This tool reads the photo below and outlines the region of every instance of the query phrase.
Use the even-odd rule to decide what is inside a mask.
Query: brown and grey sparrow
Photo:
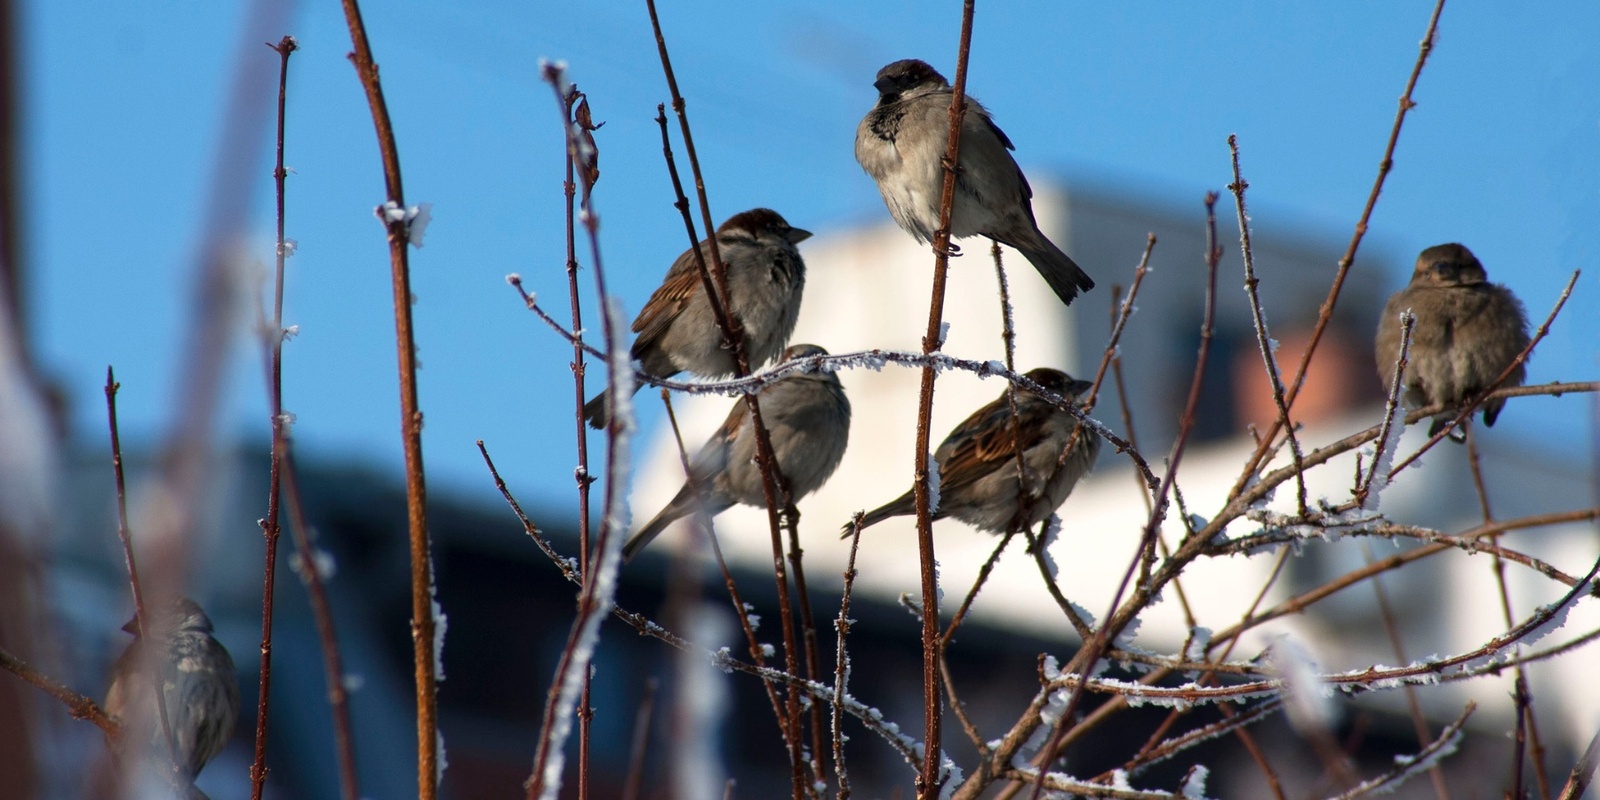
[[[923,60],[907,59],[888,64],[878,72],[874,84],[881,97],[859,124],[855,142],[855,157],[877,184],[895,222],[920,242],[930,242],[937,231],[953,89],[944,77]],[[1070,304],[1080,291],[1092,290],[1094,281],[1039,230],[1031,205],[1032,189],[1010,153],[1014,145],[978,102],[967,96],[960,147],[950,234],[953,239],[981,235],[1017,249],[1027,258],[1065,304]]]
[[[793,373],[763,388],[758,394],[763,420],[768,429],[782,485],[787,485],[791,503],[819,489],[838,467],[847,448],[851,410],[838,376],[819,367],[816,371]],[[736,503],[760,507],[765,505],[762,474],[755,460],[756,439],[746,403],[740,398],[721,426],[690,461],[690,479],[673,500],[624,544],[623,556],[629,559],[677,519],[700,510],[713,517]],[[828,354],[823,348],[800,343],[785,350],[782,361]]]
[[[715,232],[719,252],[726,269],[730,310],[742,321],[746,351],[752,370],[782,352],[795,327],[804,286],[805,266],[796,245],[811,236],[811,232],[790,226],[777,212],[762,207],[731,216]],[[725,347],[692,250],[678,256],[631,326],[637,336],[630,353],[643,376],[665,378],[685,371],[709,378],[727,377],[735,373],[735,355]],[[605,427],[608,416],[604,393],[584,405],[585,418],[593,428]],[[709,245],[703,240],[698,247],[710,265]]]
[[[1466,247],[1452,242],[1427,248],[1419,256],[1409,285],[1389,298],[1380,319],[1375,345],[1377,368],[1388,392],[1393,390],[1394,368],[1399,356],[1402,333],[1400,314],[1409,308],[1416,315],[1406,370],[1403,376],[1404,402],[1413,408],[1442,403],[1455,408],[1486,389],[1529,344],[1528,324],[1522,303],[1503,285],[1488,283],[1483,265]],[[1492,427],[1505,401],[1496,400],[1483,404],[1483,423]],[[1525,367],[1519,364],[1502,386],[1518,386],[1525,381]],[[1449,411],[1435,418],[1429,433],[1435,435],[1455,415]]]
[[[1066,500],[1077,482],[1093,468],[1100,445],[1100,437],[1084,429],[1070,452],[1064,452],[1078,424],[1072,415],[1030,391],[1018,389],[1015,428],[1006,392],[973,413],[951,431],[933,455],[938,465],[938,503],[932,519],[953,517],[989,533],[1016,532],[1044,521]],[[1092,386],[1053,368],[1037,368],[1026,373],[1026,377],[1072,403]],[[891,517],[914,514],[913,492],[909,491],[898,498],[865,514],[863,529]],[[1017,448],[1022,450],[1023,479],[1019,486]]]

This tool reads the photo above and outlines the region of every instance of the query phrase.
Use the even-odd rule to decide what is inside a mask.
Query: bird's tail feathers
[[[1095,286],[1094,281],[1066,254],[1047,238],[1041,234],[1029,237],[1030,241],[1016,242],[1005,242],[1020,251],[1047,282],[1064,304],[1070,304],[1080,292],[1087,292]]]
[[[864,530],[869,527],[895,516],[907,515],[914,513],[914,496],[910,491],[900,497],[884,505],[865,513],[860,526]],[[854,521],[844,524],[841,533],[841,539],[849,538],[853,531]]]

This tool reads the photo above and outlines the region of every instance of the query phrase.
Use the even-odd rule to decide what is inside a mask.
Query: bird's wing
[[[1026,394],[1019,394],[1016,431],[1009,423],[1010,411],[1007,398],[1003,395],[975,412],[960,424],[939,448],[940,494],[952,494],[1000,468],[1007,462],[1014,463],[1018,446],[1025,452],[1048,436],[1048,431],[1038,418],[1049,413],[1049,406]]]
[[[700,277],[693,251],[685,251],[675,261],[668,271],[661,284],[651,296],[632,325],[632,330],[639,335],[634,346],[636,352],[642,351],[661,337],[688,304],[694,293],[700,290]]]

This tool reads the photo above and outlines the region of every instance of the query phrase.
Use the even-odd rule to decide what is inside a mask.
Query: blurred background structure
[[[544,693],[568,628],[573,590],[533,546],[503,503],[473,495],[434,495],[431,510],[440,591],[450,620],[440,705],[450,765],[445,784],[450,797],[514,796],[526,773]],[[1103,289],[1065,310],[1016,253],[1007,252],[1022,366],[1055,365],[1092,377],[1106,338],[1112,287],[1129,279],[1148,231],[1160,238],[1122,348],[1137,434],[1147,454],[1166,451],[1192,368],[1203,288],[1203,217],[1176,204],[1039,181],[1041,224],[1101,276]],[[330,585],[350,672],[363,787],[375,797],[414,793],[409,772],[386,767],[411,757],[410,658],[402,486],[385,471],[356,461],[304,463],[307,512],[336,566]],[[921,295],[927,281],[927,253],[885,219],[820,233],[804,249],[812,270],[797,340],[824,343],[836,354],[872,345],[913,350],[918,304],[873,302],[874,292]],[[1065,659],[1081,644],[1054,607],[1019,539],[1001,560],[951,651],[951,669],[977,725],[996,735],[1032,694],[1039,653]],[[896,495],[912,441],[916,371],[893,367],[840,373],[856,409],[850,453],[831,483],[801,505],[806,564],[819,621],[834,617],[847,547],[834,534],[851,513]],[[51,601],[70,634],[62,660],[91,695],[121,644],[126,594],[105,457],[92,449],[73,458],[64,534],[54,546]],[[898,602],[917,588],[913,525],[901,518],[864,534],[851,633],[855,694],[907,728],[920,724],[916,620]],[[250,711],[259,608],[258,552],[249,542],[266,477],[264,451],[246,446],[232,451],[215,479],[195,584],[239,663]],[[322,674],[309,612],[289,559],[283,563],[275,662],[272,797],[329,797],[336,784]],[[1219,292],[1219,332],[1202,417],[1216,425],[1198,437],[1179,481],[1191,511],[1216,507],[1252,448],[1245,427],[1271,408],[1241,291]],[[1096,472],[1068,500],[1054,553],[1067,597],[1101,615],[1134,548],[1145,509],[1127,462],[1107,447]],[[1410,568],[1388,584],[1409,658],[1455,650],[1503,631],[1486,557],[1448,554]],[[1387,282],[1374,278],[1347,295],[1307,388],[1304,442],[1324,443],[1377,423],[1383,413],[1368,341]],[[650,677],[670,686],[677,673],[671,651],[609,619],[595,677],[597,797],[620,797],[637,707]],[[1530,448],[1500,427],[1480,434],[1497,513],[1506,516],[1593,506],[1593,469]],[[1308,613],[1262,626],[1242,646],[1247,652],[1292,635],[1330,670],[1404,660],[1391,649],[1370,587],[1361,585]],[[1316,267],[1337,258],[1338,238],[1266,232],[1256,240],[1257,269],[1283,357],[1292,358],[1296,332],[1313,322],[1323,287]],[[715,746],[744,797],[785,793],[785,754],[758,683],[718,672],[734,701]],[[1396,520],[1450,530],[1472,527],[1480,514],[1461,446],[1442,447],[1384,494],[1384,509]],[[1509,676],[1419,692],[1435,726],[1451,720],[1467,697],[1484,707],[1448,780],[1463,789],[1500,780],[1511,701]],[[1551,763],[1563,770],[1591,734],[1600,703],[1581,656],[1534,667],[1531,675]],[[949,353],[978,359],[998,355],[999,312],[988,249],[972,239],[952,271]],[[1182,585],[1202,627],[1223,628],[1239,617],[1273,570],[1272,558],[1202,562]],[[748,602],[775,620],[764,512],[740,506],[718,517],[715,528]],[[1402,697],[1369,694],[1348,705],[1338,732],[1362,739],[1371,764],[1416,748]],[[1394,548],[1387,542],[1350,539],[1307,546],[1266,599],[1271,604],[1296,595]],[[672,624],[666,600],[672,554],[685,544],[681,524],[625,569],[620,605]],[[641,520],[675,492],[683,477],[668,431],[658,429],[642,446],[633,516]],[[947,599],[965,591],[997,540],[945,520],[936,526]],[[1081,777],[1117,767],[1165,711],[1152,708],[1121,721],[1076,756]],[[849,751],[856,790],[884,797],[905,780],[899,759],[869,733],[856,731]],[[1592,523],[1516,533],[1515,547],[1559,564],[1578,565],[1594,555]],[[940,435],[1003,386],[955,371],[941,376],[933,426]],[[1261,789],[1253,764],[1226,740],[1193,756],[1213,769],[1217,796],[1250,796]],[[247,794],[248,719],[237,741],[200,782],[218,800]],[[1137,642],[1153,651],[1179,650],[1189,632],[1175,597],[1144,617]],[[1261,736],[1288,780],[1315,786],[1321,762],[1285,728],[1282,736]],[[731,399],[705,395],[675,400],[686,441],[699,442],[722,418]],[[66,776],[101,752],[97,732],[62,718],[56,733],[71,744],[55,760]],[[657,702],[651,769],[663,776],[675,733],[666,691]],[[569,510],[542,502],[531,515],[569,553],[577,546]],[[1552,586],[1511,566],[1514,605],[1525,612],[1553,598]],[[726,618],[727,645],[740,647],[718,576],[697,561],[706,606]],[[1347,458],[1313,473],[1312,497],[1341,498],[1351,468]],[[1116,390],[1109,383],[1095,416],[1122,433]],[[1242,275],[1237,250],[1228,250],[1222,268],[1224,287]],[[1580,606],[1569,625],[1594,627],[1600,616]],[[1184,772],[1176,763],[1148,778],[1174,784]],[[971,746],[955,731],[946,743],[960,761]],[[823,622],[824,664],[832,663],[831,626]],[[1420,780],[1400,796],[1432,796]],[[1505,420],[1526,412],[1513,400]],[[1402,449],[1421,444],[1414,428]],[[134,459],[135,476],[154,465]]]
[[[276,56],[260,43],[298,36],[289,91],[289,234],[301,244],[290,264],[286,388],[312,523],[337,567],[330,586],[351,673],[364,794],[394,798],[412,793],[410,675],[392,341],[381,231],[370,214],[382,197],[377,158],[336,4],[97,4],[1,2],[0,283],[0,638],[86,694],[100,697],[130,609],[116,543],[100,384],[107,363],[117,365],[136,504],[177,410],[199,238],[235,71],[247,82],[275,80]],[[665,96],[642,8],[402,1],[368,12],[414,198],[434,203],[436,222],[415,262],[423,396],[440,592],[451,621],[441,699],[451,797],[514,796],[529,767],[536,720],[573,598],[495,495],[472,442],[482,437],[534,517],[572,551],[572,435],[566,344],[533,322],[501,280],[515,270],[548,299],[561,293],[560,127],[536,60],[562,57],[604,123],[598,206],[609,275],[625,309],[636,310],[685,243],[666,188],[653,113]],[[1014,253],[1007,259],[1018,312],[1019,362],[1091,374],[1103,345],[1113,285],[1127,283],[1149,232],[1161,239],[1122,348],[1136,429],[1146,453],[1165,451],[1193,360],[1200,315],[1203,191],[1229,182],[1225,136],[1240,134],[1267,312],[1283,356],[1296,356],[1369,187],[1427,7],[1245,3],[1153,9],[1071,2],[980,7],[970,87],[1017,143],[1049,232],[1100,284],[1064,311]],[[1532,361],[1528,382],[1588,379],[1600,363],[1600,50],[1592,46],[1600,5],[1572,2],[1532,7],[1451,5],[1376,216],[1296,414],[1308,442],[1326,441],[1377,422],[1379,396],[1369,348],[1376,312],[1423,246],[1461,239],[1542,318],[1572,268],[1587,270],[1565,313]],[[797,339],[841,350],[916,346],[925,309],[928,254],[889,224],[875,189],[850,157],[850,132],[874,99],[870,76],[885,62],[914,54],[950,72],[957,3],[724,4],[678,3],[667,18],[718,217],[765,204],[820,235],[802,247],[812,271]],[[248,717],[253,710],[267,421],[256,342],[242,336],[226,373],[220,434],[190,580],[239,664]],[[1444,652],[1504,630],[1485,559],[1452,552],[1388,581],[1407,653],[1393,655],[1365,584],[1260,633],[1294,635],[1331,669]],[[1496,516],[1577,509],[1600,503],[1596,404],[1585,396],[1515,400],[1482,442]],[[831,485],[801,506],[819,618],[837,610],[838,524],[906,488],[913,371],[844,372],[857,412],[852,450]],[[1034,685],[1037,654],[1075,649],[1015,543],[952,652],[952,668],[983,730],[1005,723]],[[1246,426],[1272,417],[1239,283],[1235,228],[1224,198],[1217,349],[1182,487],[1191,510],[1203,511],[1228,489],[1250,447]],[[270,797],[329,797],[335,784],[323,680],[305,600],[285,549],[280,587]],[[855,692],[909,729],[919,725],[914,620],[895,601],[915,586],[907,525],[884,524],[865,537],[857,609]],[[1101,615],[1144,508],[1125,463],[1110,451],[1063,508],[1062,580],[1079,603]],[[44,728],[0,742],[3,789],[75,798],[78,777],[104,754],[99,732],[0,674],[0,737],[33,716]],[[596,680],[597,796],[616,796],[644,676],[671,674],[671,654],[608,620]],[[1436,727],[1470,696],[1483,708],[1449,781],[1472,790],[1503,783],[1510,686],[1501,678],[1419,691]],[[1398,520],[1458,531],[1482,519],[1460,448],[1442,446],[1384,495],[1384,510]],[[1552,768],[1565,769],[1600,718],[1588,651],[1529,671]],[[766,797],[783,755],[757,685],[730,679],[736,703],[718,744],[743,797]],[[999,359],[993,268],[979,239],[953,265],[950,352]],[[1271,566],[1261,557],[1200,564],[1184,588],[1202,623],[1228,624]],[[651,512],[682,479],[656,403],[644,401],[635,515]],[[1380,743],[1373,757],[1416,750],[1400,696],[1352,702],[1338,733]],[[1271,599],[1289,596],[1390,550],[1348,540],[1306,546]],[[751,602],[771,604],[770,556],[743,509],[717,524]],[[1571,569],[1594,556],[1595,525],[1572,524],[1513,535],[1516,547]],[[936,529],[949,593],[963,589],[994,541],[945,522]],[[622,605],[657,613],[676,533],[626,569]],[[888,749],[857,731],[851,752],[862,796],[884,796],[906,776]],[[942,376],[933,427],[938,436],[1002,386],[953,373]],[[249,196],[226,198],[250,214],[245,250],[271,259],[269,162],[262,152]],[[243,796],[249,719],[200,783],[218,800]],[[1201,752],[1219,796],[1251,796],[1259,778],[1233,747]],[[1175,648],[1188,631],[1170,596],[1139,632],[1150,648]],[[1109,770],[1144,734],[1113,730],[1074,772]],[[726,398],[697,398],[680,407],[693,444],[726,412]],[[1269,737],[1275,763],[1315,772],[1319,761],[1289,733]],[[1551,586],[1506,566],[1519,613],[1551,600]],[[254,298],[240,298],[235,332],[255,324]],[[1095,416],[1121,431],[1112,389]],[[658,715],[653,770],[672,735]],[[1594,609],[1581,606],[1567,625],[1595,629]],[[262,31],[262,7],[293,24]],[[1311,493],[1338,497],[1344,485],[1331,478]]]

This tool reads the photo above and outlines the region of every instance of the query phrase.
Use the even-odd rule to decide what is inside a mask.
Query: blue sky
[[[370,116],[346,54],[350,45],[337,2],[300,4],[285,29],[247,36],[237,4],[206,2],[112,4],[33,2],[24,6],[29,294],[36,348],[74,400],[74,431],[96,447],[105,437],[99,387],[108,362],[118,369],[125,437],[150,443],[170,425],[196,245],[230,77],[240,58],[273,75],[277,57],[258,42],[296,35],[289,100],[289,234],[301,247],[290,263],[286,320],[302,332],[286,349],[285,406],[298,415],[297,442],[307,455],[365,459],[397,472],[401,461],[386,247],[372,210],[384,197]],[[537,79],[539,58],[564,59],[606,126],[600,134],[603,173],[596,198],[610,283],[631,315],[685,243],[660,156],[654,105],[667,99],[643,3],[396,2],[365,8],[400,146],[409,202],[432,202],[435,220],[413,261],[427,460],[434,489],[492,490],[472,442],[483,437],[524,500],[567,501],[572,490],[570,349],[524,311],[502,277],[514,270],[556,310],[565,306],[561,142],[552,92]],[[1029,174],[1083,179],[1165,203],[1190,203],[1230,182],[1226,135],[1241,136],[1255,225],[1312,226],[1321,234],[1347,237],[1364,201],[1432,4],[1414,2],[1169,4],[979,3],[969,86],[1008,131]],[[1457,0],[1449,5],[1373,223],[1373,237],[1402,254],[1461,239],[1542,318],[1573,268],[1587,270],[1567,312],[1534,360],[1529,381],[1592,379],[1600,369],[1600,54],[1600,5],[1590,2],[1510,4]],[[853,128],[874,99],[872,75],[885,62],[915,55],[953,73],[960,3],[950,2],[665,3],[661,12],[700,147],[715,217],[764,204],[814,232],[888,219],[875,188],[852,159]],[[257,353],[241,344],[222,422],[226,436],[263,438],[268,427]],[[1500,424],[1550,443],[1583,444],[1585,400],[1513,406]],[[263,150],[252,203],[257,252],[270,261],[271,161]]]

